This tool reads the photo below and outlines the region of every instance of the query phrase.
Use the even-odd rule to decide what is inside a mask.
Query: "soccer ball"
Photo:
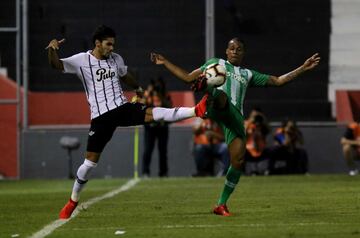
[[[205,77],[207,80],[207,85],[211,86],[218,87],[224,84],[226,80],[226,71],[225,67],[217,63],[206,66],[205,72]]]

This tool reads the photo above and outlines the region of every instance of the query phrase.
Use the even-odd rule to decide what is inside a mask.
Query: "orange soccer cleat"
[[[206,117],[207,105],[207,100],[209,96],[207,93],[206,93],[200,101],[195,107],[195,113],[197,117],[204,118]]]
[[[224,204],[220,204],[222,205],[218,205],[213,209],[213,213],[217,215],[225,216],[229,216],[231,215],[226,205]]]
[[[78,204],[78,202],[72,201],[70,198],[68,202],[65,206],[64,206],[60,212],[59,217],[61,219],[68,219],[71,215],[77,206]]]

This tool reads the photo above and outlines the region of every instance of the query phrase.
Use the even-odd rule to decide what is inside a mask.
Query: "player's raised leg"
[[[195,107],[181,107],[171,108],[156,107],[152,108],[147,108],[145,118],[145,122],[158,121],[162,121],[173,122],[178,121],[190,118],[196,116],[195,111]]]

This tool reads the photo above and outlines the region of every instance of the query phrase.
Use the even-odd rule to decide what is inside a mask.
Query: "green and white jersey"
[[[231,102],[241,113],[243,116],[243,105],[246,92],[248,86],[253,86],[258,87],[265,86],[270,76],[265,74],[262,74],[258,72],[244,68],[232,65],[231,63],[223,59],[213,58],[205,63],[200,69],[204,71],[208,65],[216,63],[220,64],[226,68],[226,79],[225,83],[221,86],[217,88],[225,92],[231,100]]]

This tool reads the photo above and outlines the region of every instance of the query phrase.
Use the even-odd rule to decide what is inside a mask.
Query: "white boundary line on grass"
[[[304,222],[300,222],[298,223],[275,223],[271,224],[271,223],[267,224],[263,223],[259,223],[231,224],[213,224],[183,225],[167,225],[161,226],[158,228],[169,229],[173,229],[202,228],[208,228],[229,227],[265,227],[284,226],[288,227],[295,226],[316,226],[335,225],[339,225],[348,224],[346,223],[325,222],[307,222],[309,223]]]
[[[120,187],[101,196],[93,198],[87,201],[88,202],[81,203],[81,207],[82,209],[86,209],[92,205],[100,201],[105,199],[110,198],[120,193],[128,190],[135,186],[140,180],[138,179],[131,179],[125,184]],[[79,206],[73,213],[71,217],[68,219],[59,219],[47,225],[40,230],[33,234],[30,238],[43,238],[50,234],[56,229],[60,227],[68,222],[75,217],[80,213],[80,211]]]

